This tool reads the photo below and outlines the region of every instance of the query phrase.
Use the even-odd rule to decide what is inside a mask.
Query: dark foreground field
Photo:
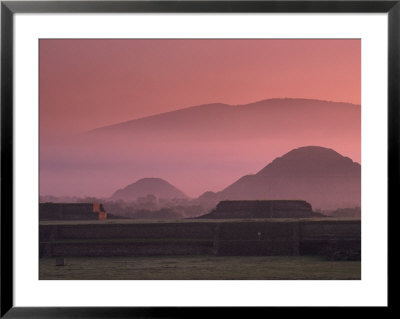
[[[196,256],[128,257],[73,257],[67,258],[67,266],[55,266],[55,258],[41,258],[39,262],[40,270],[39,279],[44,280],[163,280],[357,280],[361,279],[361,261],[329,261],[323,256],[222,256],[198,255]]]

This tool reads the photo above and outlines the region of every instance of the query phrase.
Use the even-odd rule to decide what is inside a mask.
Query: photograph
[[[361,138],[362,108],[361,97],[361,38],[240,38],[38,38],[39,157],[38,162],[38,277],[39,281],[64,280],[361,280]]]

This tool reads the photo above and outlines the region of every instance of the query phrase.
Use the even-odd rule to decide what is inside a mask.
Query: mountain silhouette
[[[166,181],[162,179],[158,178],[144,178],[139,180],[134,183],[129,185],[122,189],[118,190],[112,195],[111,199],[116,200],[133,201],[140,197],[144,197],[148,195],[153,195],[159,198],[165,199],[184,198],[188,197],[184,193]]]
[[[204,140],[210,141],[265,137],[271,138],[277,136],[281,138],[288,135],[294,138],[314,136],[317,129],[320,137],[329,137],[333,130],[338,135],[351,131],[360,135],[360,106],[348,103],[334,102],[317,100],[284,98],[285,99],[270,99],[244,105],[231,105],[216,103],[190,107],[98,128],[85,133],[79,138],[101,137],[109,139],[118,138],[122,136],[135,140],[175,141],[186,140],[186,137],[190,137],[191,141]],[[291,135],[296,131],[296,136]]]
[[[282,156],[277,158],[257,173],[253,175],[244,176],[220,192],[214,195],[218,200],[258,200],[267,199],[272,200],[281,199],[304,200],[310,202],[313,208],[326,209],[360,206],[361,198],[361,165],[331,149],[315,146],[308,146],[295,149]]]
[[[98,128],[63,141],[48,145],[42,141],[40,145],[40,172],[46,182],[41,184],[43,194],[56,192],[66,194],[72,191],[76,194],[109,194],[122,185],[126,185],[145,176],[161,176],[167,180],[173,180],[183,188],[188,195],[196,197],[208,190],[219,191],[243,175],[256,172],[267,163],[289,150],[300,146],[315,145],[331,148],[357,161],[361,159],[361,106],[355,104],[306,99],[284,98],[264,100],[244,105],[231,105],[216,103],[190,107]]]

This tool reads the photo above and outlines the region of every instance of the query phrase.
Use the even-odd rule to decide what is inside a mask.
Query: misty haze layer
[[[360,163],[361,117],[360,105],[303,99],[271,99],[245,105],[210,104],[192,107],[104,127],[55,143],[45,142],[40,143],[40,193],[44,194],[81,196],[88,195],[110,197],[114,191],[143,178],[155,177],[164,179],[191,197],[199,196],[206,191],[219,191],[244,175],[257,171],[277,157],[301,146],[314,145],[330,148]]]

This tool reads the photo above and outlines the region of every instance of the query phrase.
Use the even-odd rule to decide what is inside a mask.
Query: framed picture
[[[221,314],[239,306],[241,311],[270,311],[278,307],[389,306],[388,238],[389,212],[397,209],[396,192],[399,186],[399,149],[400,3],[396,1],[1,1],[1,317],[180,317],[208,315],[209,307]]]

